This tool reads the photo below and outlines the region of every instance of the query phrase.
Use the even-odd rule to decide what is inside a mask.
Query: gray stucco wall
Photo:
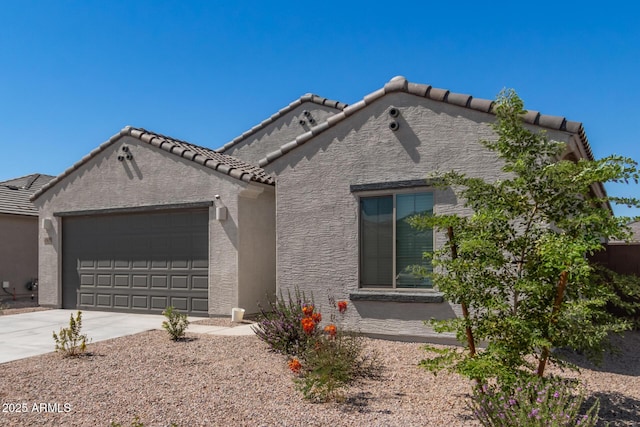
[[[330,116],[335,114],[338,110],[311,102],[305,102],[290,111],[270,124],[249,136],[244,140],[226,150],[224,153],[230,155],[237,157],[251,164],[255,164],[269,153],[276,150],[281,146],[292,140],[297,136],[306,132],[310,129],[309,120],[303,113],[306,109],[317,123],[324,121]],[[301,125],[299,120],[304,120],[305,124]]]
[[[259,309],[258,304],[263,307],[268,307],[268,300],[276,293],[276,282],[275,278],[276,266],[275,219],[275,196],[273,188],[265,188],[264,192],[258,194],[250,190],[241,192],[238,199],[239,209],[239,237],[238,260],[238,306],[245,309],[247,314],[257,313]]]
[[[61,276],[62,220],[53,213],[62,212],[188,203],[207,201],[215,201],[215,205],[210,208],[209,233],[209,315],[230,315],[232,307],[238,306],[238,294],[238,193],[250,185],[151,146],[131,137],[124,137],[90,160],[36,200],[35,204],[40,210],[40,219],[53,218],[54,228],[49,231],[40,229],[39,245],[40,253],[39,271],[40,283],[39,296],[41,305],[57,307],[61,306]],[[128,145],[133,156],[132,160],[121,162],[117,160],[118,151],[124,144]],[[215,216],[215,206],[225,206],[228,211],[227,221],[216,221]],[[255,286],[262,286],[259,281]]]
[[[25,216],[0,214],[0,287],[3,281],[9,282],[9,288],[4,290],[11,293],[15,292],[17,297],[29,296],[33,293],[26,288],[26,284],[38,276],[38,218],[34,216]],[[13,298],[4,291],[0,290],[0,299]]]
[[[491,138],[493,134],[487,123],[495,118],[491,115],[402,93],[394,93],[385,96],[265,167],[266,171],[277,174],[276,204],[277,208],[277,288],[285,291],[296,286],[308,293],[313,293],[316,304],[327,307],[327,297],[331,295],[337,299],[349,299],[349,295],[359,291],[359,276],[358,195],[350,191],[352,185],[423,179],[433,172],[455,170],[494,181],[501,173],[498,159],[477,142],[481,139]],[[354,301],[347,313],[344,326],[369,334],[432,339],[441,337],[423,324],[423,320],[460,315],[459,308],[448,303],[426,303]],[[465,212],[453,191],[435,191],[434,211],[440,214]],[[396,132],[389,130],[390,119],[388,112],[390,105],[400,109],[399,128]],[[550,131],[549,136],[567,142],[569,135]],[[437,234],[435,243],[437,248],[445,241],[444,236]]]

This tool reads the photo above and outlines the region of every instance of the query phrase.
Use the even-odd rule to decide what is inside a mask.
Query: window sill
[[[359,290],[349,294],[351,301],[366,301],[389,302],[414,303],[443,303],[444,299],[443,294],[437,291],[429,290],[423,292],[413,291],[378,290]]]

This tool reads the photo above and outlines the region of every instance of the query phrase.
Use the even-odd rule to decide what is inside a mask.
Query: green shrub
[[[314,304],[312,299],[308,299],[296,287],[293,298],[289,291],[286,299],[281,294],[269,306],[268,310],[261,308],[260,319],[253,329],[257,336],[269,345],[272,351],[290,356],[288,366],[295,375],[296,388],[301,391],[306,399],[317,401],[337,400],[341,397],[340,390],[358,378],[375,376],[380,366],[375,356],[365,355],[362,338],[355,334],[343,332],[336,324],[335,308],[342,317],[347,309],[347,301],[336,302],[333,298],[329,298],[330,304],[334,309],[329,318],[329,323],[321,327],[322,315]]]
[[[144,425],[140,420],[138,416],[135,416],[133,420],[130,425],[132,427],[144,427]],[[112,421],[110,425],[110,427],[122,427],[122,424],[117,422]]]
[[[281,292],[276,300],[270,303],[267,309],[260,307],[260,314],[257,324],[252,327],[257,337],[269,345],[270,349],[275,352],[282,354],[296,356],[302,355],[306,350],[311,336],[305,332],[301,323],[304,316],[303,307],[313,307],[313,300],[308,301],[305,295],[296,288],[294,298],[288,291],[286,300]]]
[[[596,266],[593,273],[594,281],[601,283],[604,288],[608,288],[611,294],[606,306],[608,312],[615,316],[629,321],[636,330],[640,329],[640,277],[620,274],[601,266]]]
[[[136,415],[130,425],[132,427],[144,427],[144,424],[139,420],[141,419],[137,416]],[[110,425],[110,427],[122,427],[122,424],[118,422],[112,421]],[[176,423],[172,423],[171,422],[170,427],[178,427]]]
[[[501,387],[484,385],[476,387],[470,401],[470,407],[473,411],[474,415],[483,426],[490,427],[542,427],[595,426],[598,420],[599,403],[597,400],[585,413],[579,414],[584,402],[584,392],[578,389],[576,381],[553,377],[543,379],[538,377],[532,377],[527,380],[521,380],[511,386]]]
[[[341,390],[358,378],[372,377],[376,376],[380,366],[376,357],[368,356],[364,353],[362,338],[357,335],[336,330],[333,335],[327,333],[314,339],[312,343],[302,357],[301,368],[295,381],[297,389],[301,391],[306,399],[321,402],[332,400],[338,400],[342,398]]]
[[[69,328],[61,328],[59,333],[57,334],[53,331],[53,337],[55,341],[55,351],[64,353],[65,357],[74,357],[78,356],[86,351],[87,338],[87,334],[81,334],[82,321],[81,316],[82,312],[78,311],[75,320],[73,314],[70,315]]]
[[[182,339],[185,335],[186,330],[190,322],[188,320],[186,314],[181,313],[173,307],[169,306],[163,311],[163,315],[168,319],[162,322],[162,326],[169,334],[172,340],[176,341]]]

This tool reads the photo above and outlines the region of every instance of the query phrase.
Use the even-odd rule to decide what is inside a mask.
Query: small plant
[[[173,307],[169,306],[164,310],[162,314],[168,319],[162,322],[162,326],[169,334],[172,340],[177,341],[184,338],[186,330],[190,322],[188,320],[186,314],[181,313]]]
[[[364,354],[362,338],[356,334],[343,332],[336,324],[337,320],[334,311],[330,317],[330,323],[320,329],[319,325],[322,320],[322,314],[315,311],[315,307],[308,303],[303,303],[302,307],[303,317],[300,322],[304,331],[308,337],[306,349],[300,356],[301,361],[295,358],[289,362],[289,367],[297,376],[294,381],[306,399],[319,402],[341,399],[341,390],[358,378],[375,376],[379,366],[377,359]],[[330,304],[343,316],[347,309],[347,301],[335,302],[334,298],[329,298]]]
[[[489,386],[485,384],[476,386],[469,406],[473,411],[474,415],[483,426],[490,427],[508,427],[512,426],[527,427],[542,427],[595,426],[598,420],[599,402],[597,401],[583,414],[579,414],[584,401],[584,392],[578,389],[575,381],[554,377],[545,378],[533,377],[526,380],[520,380],[514,385],[505,387]]]
[[[336,325],[337,321],[335,313],[331,314],[328,324],[321,328],[323,317],[312,300],[308,300],[297,288],[293,299],[290,292],[286,300],[282,294],[270,305],[270,311],[261,309],[261,320],[253,329],[257,336],[269,345],[273,351],[290,356],[287,365],[295,376],[294,381],[307,400],[323,401],[340,399],[340,390],[358,378],[374,376],[379,366],[376,358],[364,354],[362,338],[354,334],[344,332]],[[348,304],[345,300],[337,302],[332,298],[328,298],[331,306],[337,309],[341,317],[345,315]]]
[[[313,302],[308,302],[305,295],[296,288],[294,298],[289,291],[286,300],[281,292],[274,302],[270,303],[268,309],[261,308],[260,320],[253,328],[256,336],[269,345],[272,351],[286,355],[297,356],[305,352],[311,337],[318,333],[315,322],[310,318],[314,312]],[[310,319],[303,322],[303,319]]]
[[[598,282],[605,288],[609,290],[610,297],[606,307],[607,311],[618,318],[625,319],[630,322],[635,330],[640,329],[640,277],[632,275],[627,275],[619,274],[607,268],[600,266],[595,266],[593,273],[594,281]]]
[[[144,427],[144,425],[140,420],[138,416],[135,416],[133,420],[130,425],[132,427]],[[112,421],[110,425],[110,427],[122,427],[122,424],[117,422]]]
[[[358,378],[374,377],[379,367],[377,360],[364,354],[361,337],[357,335],[343,332],[339,330],[333,325],[329,325],[324,330],[324,334],[315,339],[312,345],[303,356],[303,363],[299,366],[291,366],[292,361],[289,366],[291,370],[299,375],[295,380],[297,387],[303,394],[306,399],[321,402],[332,400],[338,400],[342,397],[341,390]]]
[[[130,425],[132,427],[144,427],[144,424],[139,420],[141,419],[137,416],[136,415]],[[118,422],[112,421],[110,425],[110,427],[122,427],[122,424]],[[176,423],[172,423],[171,422],[170,427],[178,427]]]
[[[87,338],[87,334],[81,334],[82,320],[81,318],[82,312],[78,311],[75,320],[73,314],[70,315],[69,328],[61,328],[59,333],[57,334],[53,331],[53,337],[55,341],[55,351],[60,351],[67,357],[74,357],[78,356],[86,351]]]

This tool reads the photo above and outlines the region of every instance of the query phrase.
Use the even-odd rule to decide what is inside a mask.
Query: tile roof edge
[[[233,159],[234,162],[239,162],[245,165],[249,168],[254,168],[255,166],[229,155],[182,140],[153,132],[140,128],[130,128],[130,136],[170,153],[199,164],[210,169],[214,170],[242,181],[249,182],[254,181],[269,185],[274,185],[274,181],[272,177],[264,179],[256,174],[213,159],[196,152],[183,147],[177,147],[170,142],[175,142],[210,151],[219,155]]]
[[[42,187],[29,198],[32,202],[73,172],[117,141],[123,137],[130,136],[141,141],[183,158],[193,161],[210,169],[217,170],[224,163],[209,159],[201,160],[202,155],[185,149],[180,150],[173,150],[177,147],[171,144],[171,141],[187,144],[191,146],[201,148],[214,152],[216,151],[203,147],[191,143],[148,131],[142,128],[138,128],[130,126],[127,126],[101,144],[59,175],[50,181]],[[246,182],[253,181],[260,182],[269,185],[274,185],[274,179],[269,176],[264,179],[253,173],[246,171],[242,171],[229,165],[224,164],[229,168],[225,174]],[[234,170],[239,170],[242,176],[236,177],[237,172],[232,175],[228,173]],[[251,168],[255,166],[234,158],[235,161],[244,163]],[[185,153],[190,153],[190,157],[185,157]],[[222,153],[218,153],[225,156],[232,157]],[[157,139],[161,141],[153,143]]]
[[[245,139],[259,131],[302,104],[306,102],[309,102],[328,107],[341,111],[342,111],[349,105],[338,101],[328,99],[311,93],[308,93],[295,100],[255,126],[233,139],[214,151],[219,153],[223,153],[230,148],[245,140]]]
[[[38,178],[42,177],[46,177],[55,178],[53,176],[41,173],[31,173],[33,174],[29,174],[18,177],[13,178],[2,181],[0,181],[0,186],[3,185],[14,185],[12,184],[6,184],[6,183],[23,179],[28,179],[28,182],[24,189],[30,189],[33,184]]]
[[[79,168],[85,163],[94,157],[124,136],[129,135],[132,128],[131,126],[126,126],[117,133],[101,144],[75,163],[42,187],[29,198],[33,202],[63,179]]]
[[[451,92],[445,89],[435,88],[429,85],[412,83],[402,76],[395,76],[381,88],[365,96],[362,100],[344,108],[342,112],[327,119],[324,124],[320,123],[310,130],[313,136],[324,132],[375,101],[389,93],[402,92],[453,105],[494,115],[493,109],[494,101],[480,98],[474,98],[470,95]],[[582,123],[569,121],[562,116],[543,115],[534,111],[530,111],[523,118],[524,122],[552,130],[557,130],[577,134],[582,145],[590,160],[595,160]],[[262,168],[297,147],[311,139],[307,132],[286,143],[277,150],[268,154],[257,163]]]

